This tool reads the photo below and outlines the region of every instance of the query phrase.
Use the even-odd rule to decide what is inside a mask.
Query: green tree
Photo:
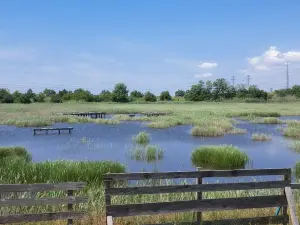
[[[43,92],[46,97],[51,97],[51,96],[56,94],[55,90],[50,89],[46,88]]]
[[[206,88],[203,81],[199,81],[198,84],[194,85],[192,85],[191,89],[187,92],[186,92],[185,96],[184,96],[186,100],[191,101],[204,101],[206,97]]]
[[[144,94],[144,98],[146,102],[156,102],[157,101],[157,97],[152,93],[148,91]]]
[[[28,95],[24,94],[23,93],[20,97],[20,103],[25,104],[30,104],[31,102],[31,100]]]
[[[13,95],[10,93],[8,89],[0,89],[0,103],[13,103],[14,101]]]
[[[103,102],[101,101],[106,102],[111,102],[112,100],[112,94],[111,92],[107,90],[103,90],[96,98],[98,102]]]
[[[160,95],[160,97],[159,97],[161,101],[168,101],[172,100],[172,98],[169,92],[170,91],[163,91]]]
[[[123,83],[120,83],[116,84],[112,93],[112,101],[117,102],[128,102],[128,92],[129,92],[126,85]]]
[[[142,98],[145,96],[139,91],[135,90],[130,93],[130,98]]]
[[[179,89],[179,91],[178,89],[175,93],[175,97],[184,97],[185,93],[185,91]]]

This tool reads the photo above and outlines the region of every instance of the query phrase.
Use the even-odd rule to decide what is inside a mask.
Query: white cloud
[[[251,57],[247,58],[249,66],[256,70],[261,71],[267,71],[271,69],[272,69],[272,67],[280,65],[284,65],[287,61],[294,62],[300,62],[300,51],[296,51],[280,52],[277,48],[276,46],[270,46],[269,49],[259,56]]]
[[[203,69],[210,69],[218,67],[218,64],[215,62],[203,62],[197,66]]]
[[[211,73],[206,73],[202,74],[195,74],[194,77],[197,78],[205,78],[213,76],[213,74]]]

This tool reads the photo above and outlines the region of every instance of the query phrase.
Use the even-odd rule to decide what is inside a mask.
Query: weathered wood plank
[[[296,212],[296,208],[293,196],[292,189],[289,187],[285,187],[285,192],[288,204],[290,210],[290,214],[292,225],[299,225],[299,223]]]
[[[82,189],[86,187],[86,183],[82,182],[70,182],[66,183],[50,183],[30,184],[0,184],[0,193],[11,192],[34,192],[53,191],[72,190],[78,190]]]
[[[291,183],[290,187],[291,185],[291,189],[300,189],[300,183]]]
[[[106,211],[108,216],[119,217],[125,216],[146,215],[175,212],[199,211],[201,212],[212,211],[229,210],[242,209],[255,208],[259,208],[274,207],[282,205],[287,205],[287,201],[284,195],[269,196],[249,197],[238,198],[216,199],[195,200],[187,201],[178,201],[172,202],[152,203],[138,204],[116,205],[111,205],[106,207]]]
[[[254,225],[258,224],[262,225],[262,224],[266,225],[273,224],[279,224],[283,222],[288,222],[290,217],[286,216],[268,216],[266,217],[259,217],[249,218],[229,219],[222,220],[206,221],[202,221],[201,225]],[[191,222],[185,222],[173,223],[153,224],[143,224],[146,225],[199,225],[199,222],[193,222],[195,221]]]
[[[56,212],[54,213],[50,213],[30,214],[22,214],[16,215],[0,216],[0,224],[18,223],[27,222],[45,221],[56,220],[61,220],[69,218],[78,219],[84,217],[86,214],[86,212]]]
[[[72,127],[68,127],[66,128],[35,128],[32,130],[37,131],[45,131],[50,130],[48,131],[53,130],[73,130],[73,128]]]
[[[104,180],[131,180],[154,179],[162,179],[185,178],[209,177],[228,177],[251,176],[275,175],[291,175],[291,168],[284,168],[282,169],[253,169],[231,170],[206,170],[196,171],[174,172],[157,172],[151,173],[147,172],[135,173],[109,173],[104,175]]]
[[[108,195],[126,195],[147,194],[170,193],[185,192],[204,192],[221,191],[238,190],[261,189],[281,188],[285,188],[286,186],[290,185],[290,181],[267,181],[265,182],[258,182],[236,183],[213,184],[185,185],[181,185],[159,186],[131,187],[121,188],[106,188],[104,192]]]
[[[1,199],[0,202],[0,207],[20,206],[25,206],[44,205],[49,205],[68,204],[85,203],[88,201],[88,197],[84,197],[80,196],[79,197],[75,197],[55,198],[50,198],[30,199]]]

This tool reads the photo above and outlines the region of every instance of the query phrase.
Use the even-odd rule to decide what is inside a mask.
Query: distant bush
[[[61,99],[60,95],[56,94],[54,95],[52,95],[51,98],[50,102],[53,103],[62,103],[62,97]]]
[[[148,91],[148,92],[145,93],[144,98],[146,102],[156,102],[157,101],[157,97],[152,93]]]
[[[163,101],[171,101],[172,99],[171,95],[170,95],[169,91],[163,91],[160,95],[160,100]]]

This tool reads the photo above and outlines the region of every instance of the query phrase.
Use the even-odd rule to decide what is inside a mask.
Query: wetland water
[[[0,126],[0,146],[23,146],[31,153],[34,161],[56,160],[60,159],[75,160],[108,160],[117,161],[127,166],[127,170],[137,172],[144,170],[149,171],[157,170],[164,171],[194,170],[190,157],[192,151],[197,147],[204,145],[212,145],[231,144],[238,147],[247,153],[251,160],[247,168],[273,168],[294,167],[296,162],[300,160],[300,154],[295,152],[287,146],[292,142],[292,140],[284,138],[278,128],[286,126],[287,125],[252,124],[241,120],[240,123],[235,125],[237,128],[247,129],[248,134],[232,135],[228,135],[220,137],[192,137],[189,132],[192,126],[185,125],[164,129],[155,129],[146,127],[143,122],[127,122],[117,125],[87,124],[56,124],[51,127],[68,127],[72,126],[74,129],[71,134],[51,134],[33,135],[32,128],[17,128],[13,126]],[[143,161],[143,162],[130,159],[130,151],[134,145],[131,137],[142,131],[148,131],[151,135],[151,140],[150,144],[156,144],[164,149],[164,156],[162,160],[150,163]],[[255,142],[251,140],[251,134],[256,132],[272,134],[272,140],[265,142]],[[300,117],[285,117],[284,119],[300,119]]]

